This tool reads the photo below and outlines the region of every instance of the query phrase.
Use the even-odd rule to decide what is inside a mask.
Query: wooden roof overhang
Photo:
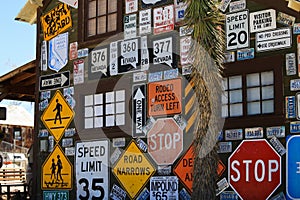
[[[13,70],[6,74],[0,77],[0,100],[1,102],[3,99],[16,100],[34,102],[35,100],[35,95],[36,73],[36,61],[34,60],[30,62],[29,62],[22,66]]]

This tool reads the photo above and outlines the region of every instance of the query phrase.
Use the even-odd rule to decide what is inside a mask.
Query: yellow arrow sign
[[[61,149],[58,145],[56,145],[53,151],[48,157],[44,163],[42,167],[42,189],[48,190],[55,189],[55,190],[60,189],[72,189],[72,183],[73,172],[72,165]]]
[[[48,106],[41,117],[41,120],[49,131],[54,137],[56,141],[60,140],[65,130],[69,125],[73,119],[74,115],[74,114],[73,110],[65,99],[61,92],[58,89],[52,98]]]

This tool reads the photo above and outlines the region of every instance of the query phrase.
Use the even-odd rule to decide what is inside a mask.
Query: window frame
[[[238,61],[233,63],[228,63],[224,64],[223,77],[227,78],[231,76],[235,76],[242,75],[242,93],[243,115],[235,117],[226,117],[224,127],[226,129],[236,128],[237,127],[242,128],[258,126],[267,126],[282,125],[285,119],[284,114],[283,79],[283,70],[285,61],[283,55],[274,55],[276,56],[271,56],[242,61]],[[270,113],[261,114],[253,115],[248,115],[247,110],[247,94],[246,75],[248,74],[266,72],[268,71],[273,71],[274,83],[274,112]]]
[[[88,28],[87,30],[88,22],[88,4],[90,0],[81,0],[83,1],[79,1],[78,14],[78,31],[79,47],[87,46],[91,46],[97,44],[114,35],[121,32],[123,29],[123,1],[117,0],[117,14],[116,31],[107,32],[102,34],[97,34],[93,36],[88,36]],[[108,16],[107,14],[106,12],[106,16]],[[109,0],[106,1],[109,2]]]

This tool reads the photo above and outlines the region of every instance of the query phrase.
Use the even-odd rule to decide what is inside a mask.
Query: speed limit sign
[[[249,14],[248,10],[245,10],[240,12],[232,13],[226,15],[226,38],[227,50],[231,50],[249,47],[249,26],[248,22]]]

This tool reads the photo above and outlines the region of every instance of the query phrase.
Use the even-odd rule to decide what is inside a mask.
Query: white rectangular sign
[[[250,31],[251,33],[264,31],[274,29],[276,28],[276,11],[273,9],[267,9],[269,10],[264,10],[251,13],[250,14]]]
[[[150,200],[165,199],[179,200],[178,199],[178,178],[175,176],[157,176],[155,177],[151,177],[150,182]]]
[[[77,199],[80,199],[80,197],[86,197],[91,199],[109,199],[109,162],[108,164],[109,156],[109,140],[101,140],[103,141],[82,142],[76,144],[76,172],[77,194]],[[87,196],[89,193],[89,198]]]
[[[173,30],[174,30],[175,21],[174,18],[174,5],[167,5],[169,6],[155,8],[153,11],[153,17],[154,17],[153,21],[154,25],[153,24],[154,30],[154,34],[158,34],[172,31]]]
[[[289,28],[281,28],[279,29],[268,31],[257,33],[256,34],[256,40],[257,42],[273,40],[284,38],[291,37],[291,29]]]
[[[136,0],[126,0],[125,3],[126,3],[125,8],[126,6],[126,14],[128,14],[132,13],[137,12],[138,8],[138,1]]]
[[[151,17],[151,9],[146,9],[148,10],[141,10],[139,13],[139,34],[142,35],[151,33],[152,26],[151,22],[152,18]]]
[[[136,14],[132,14],[130,15],[124,16],[124,39],[126,39],[135,38],[137,35],[137,16]]]
[[[245,10],[240,12],[227,14],[226,17],[226,49],[229,50],[244,48],[248,47],[249,45],[249,29],[248,18],[249,13],[248,10]]]
[[[283,38],[279,39],[273,40],[268,41],[256,42],[256,51],[258,52],[267,51],[271,51],[280,49],[287,48],[291,47],[291,38]]]
[[[77,9],[78,7],[78,0],[58,0],[69,5],[72,7]]]

